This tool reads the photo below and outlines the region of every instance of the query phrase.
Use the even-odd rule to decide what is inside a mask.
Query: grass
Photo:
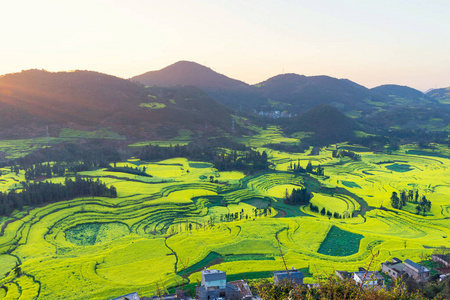
[[[326,255],[337,256],[347,256],[355,254],[359,251],[360,240],[365,237],[364,236],[343,230],[335,226],[332,226],[321,246],[318,251],[318,253]]]
[[[155,110],[164,108],[167,106],[163,103],[155,102],[151,102],[149,103],[142,103],[138,106],[140,107],[147,108],[151,110]]]

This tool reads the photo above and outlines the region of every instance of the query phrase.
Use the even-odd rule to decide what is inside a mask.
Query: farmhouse
[[[274,274],[274,281],[275,285],[279,285],[283,283],[283,281],[290,281],[295,285],[302,285],[304,276],[303,273],[292,267],[292,270],[282,271],[275,271]]]
[[[430,275],[430,270],[425,267],[419,265],[415,263],[408,259],[407,258],[404,262],[405,267],[404,269],[405,273],[412,277],[417,281],[427,280]]]
[[[400,259],[394,257],[391,262],[386,261],[383,263],[381,263],[381,271],[385,273],[392,278],[396,279],[401,277],[404,273],[404,269],[405,265],[403,263]]]
[[[352,277],[358,286],[359,285],[363,282],[362,287],[374,287],[376,286],[380,287],[384,287],[384,278],[376,271],[367,271],[363,268],[359,268],[361,269],[357,272],[354,272]]]
[[[226,273],[222,271],[216,270],[210,270],[206,269],[201,272],[201,286],[197,288],[197,299],[202,300],[225,299],[236,299],[243,300],[252,299],[252,295],[248,284],[243,281],[236,281],[228,283],[226,281]]]
[[[391,277],[396,279],[401,277],[403,274],[407,274],[413,278],[417,281],[425,280],[429,278],[430,272],[428,269],[415,263],[408,259],[403,262],[399,259],[394,257],[391,263],[387,261],[381,264],[381,270]]]
[[[443,266],[449,268],[450,266],[450,254],[442,255],[444,254],[433,254],[432,256],[432,260],[435,262],[441,263]]]

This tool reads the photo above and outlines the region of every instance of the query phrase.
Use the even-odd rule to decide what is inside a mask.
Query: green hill
[[[231,118],[226,108],[213,100],[200,89],[193,87],[178,87],[162,89],[144,87],[143,85],[109,75],[87,71],[63,72],[54,73],[38,70],[30,70],[0,77],[0,104],[2,136],[11,138],[41,136],[45,135],[45,125],[49,126],[51,136],[58,136],[62,128],[90,131],[102,128],[108,128],[124,136],[137,139],[164,138],[167,132],[176,132],[181,129],[206,132],[230,131]]]
[[[308,140],[311,144],[328,144],[345,141],[354,138],[354,130],[357,130],[359,127],[355,121],[348,117],[333,106],[321,104],[294,118],[285,126],[284,131],[289,134],[301,131],[312,132],[316,133]]]
[[[194,62],[184,61],[179,61],[160,70],[152,71],[130,78],[131,81],[136,81],[149,86],[160,86],[164,87],[183,86],[195,86],[200,88],[206,92],[216,100],[230,107],[237,108],[252,109],[260,106],[266,101],[258,95],[253,87],[241,81],[233,79],[218,73],[209,68]]]
[[[448,88],[434,89],[432,90],[427,92],[426,95],[431,98],[436,100],[443,104],[450,104],[450,87],[446,87]]]

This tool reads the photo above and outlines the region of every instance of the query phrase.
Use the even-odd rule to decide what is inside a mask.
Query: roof
[[[213,269],[212,270],[206,269],[204,270],[202,270],[201,273],[205,280],[207,281],[226,280],[226,274],[225,272]]]
[[[379,280],[384,278],[376,271],[372,271],[368,272],[359,271],[361,272],[354,272],[353,274],[358,277],[362,282],[363,279],[365,274],[365,281],[376,279]]]
[[[137,292],[135,292],[125,295],[121,296],[117,298],[111,299],[114,300],[140,300],[140,299]]]
[[[252,294],[250,288],[247,283],[243,280],[237,280],[239,281],[234,281],[227,283],[234,286],[235,287],[239,290],[242,297],[243,298],[248,297],[252,297]]]
[[[408,259],[407,258],[404,262],[406,266],[407,265],[415,269],[419,272],[424,272],[429,271],[428,269]]]

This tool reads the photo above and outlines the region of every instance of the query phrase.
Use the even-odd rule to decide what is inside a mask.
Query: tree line
[[[407,202],[411,202],[417,204],[415,208],[417,214],[423,213],[425,217],[425,213],[431,210],[431,201],[428,200],[424,194],[421,198],[418,190],[414,191],[415,190],[409,190],[408,193],[404,190],[400,194],[400,198],[397,193],[398,192],[393,192],[390,198],[392,207],[397,209],[401,209],[405,206]],[[419,200],[420,197],[420,202]]]
[[[86,196],[109,197],[113,198],[117,197],[117,192],[114,186],[107,187],[105,183],[103,183],[99,180],[88,179],[78,176],[74,178],[76,179],[66,178],[64,184],[59,183],[43,182],[31,183],[21,182],[22,186],[22,190],[20,193],[13,190],[6,192],[0,192],[0,215],[6,216],[10,216],[15,209],[22,210],[24,206],[34,206],[66,200],[72,199],[78,197]]]
[[[361,156],[353,151],[340,149],[338,150],[333,150],[332,153],[332,157],[335,158],[348,157],[353,160],[355,161],[359,161],[361,160]]]
[[[305,168],[303,168],[300,164],[300,160],[298,160],[297,163],[291,161],[290,164],[287,169],[292,172],[300,174],[302,173],[307,174],[305,173],[315,174],[319,176],[325,176],[324,172],[324,168],[319,164],[315,169],[315,171],[310,160]]]

